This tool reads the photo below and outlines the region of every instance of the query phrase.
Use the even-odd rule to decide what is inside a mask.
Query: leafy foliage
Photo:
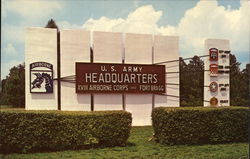
[[[200,108],[195,107],[189,108],[180,108],[182,107],[174,108],[166,108],[160,107],[154,109],[152,113],[152,122],[156,138],[160,143],[169,145],[188,144],[212,144],[217,143],[240,142],[244,142],[248,141],[248,118],[249,110],[244,107],[228,107],[212,108],[214,107]]]
[[[130,113],[123,111],[114,111],[92,112],[74,112],[52,111],[20,111],[2,110],[0,113],[0,136],[1,140],[0,147],[0,152],[5,153],[11,153],[16,152],[21,153],[43,151],[52,151],[70,149],[81,149],[96,146],[106,146],[125,145],[130,133],[132,118]]]
[[[2,87],[1,100],[1,104],[10,104],[16,107],[24,107],[25,103],[25,68],[24,64],[20,64],[17,66],[15,66],[10,69],[10,72],[6,79],[2,80]]]
[[[249,92],[250,88],[249,82],[250,74],[250,70],[245,69],[242,71],[240,71],[240,63],[239,63],[234,55],[230,55],[230,95],[230,99],[231,105],[246,106],[250,106],[249,100],[250,100]],[[248,65],[250,65],[249,63]]]
[[[203,104],[203,98],[204,86],[203,88],[204,82],[204,63],[198,56],[194,56],[190,61],[189,64],[186,64],[185,61],[180,58],[180,93],[181,99],[180,97],[181,106],[193,106],[191,107],[198,106],[202,106]]]

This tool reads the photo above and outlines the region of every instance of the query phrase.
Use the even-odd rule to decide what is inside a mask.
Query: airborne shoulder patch
[[[45,62],[36,62],[30,64],[30,92],[33,93],[53,93],[53,65],[49,63]]]

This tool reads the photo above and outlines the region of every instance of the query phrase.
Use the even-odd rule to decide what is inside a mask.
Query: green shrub
[[[130,113],[123,111],[111,111],[89,112],[43,111],[6,111],[0,111],[0,152],[5,153],[11,153],[15,152],[19,153],[51,151],[70,149],[79,149],[97,146],[108,146],[125,145],[130,133],[132,118]]]
[[[184,107],[172,108],[168,107],[168,108],[159,107],[154,109],[152,113],[152,122],[155,134],[156,140],[163,144],[171,145],[182,144],[213,144],[217,143],[240,142],[244,142],[248,140],[248,114],[249,112],[248,108],[238,107],[218,107],[220,108],[203,107],[197,108],[199,107],[183,108]]]

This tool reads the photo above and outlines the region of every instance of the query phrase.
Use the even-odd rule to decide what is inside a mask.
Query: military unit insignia
[[[218,76],[218,65],[216,64],[210,64],[210,76]]]
[[[218,61],[218,49],[216,48],[211,48],[210,47],[209,52],[210,61]]]
[[[30,64],[30,92],[33,93],[53,93],[53,65],[46,62],[36,62]]]
[[[211,82],[209,86],[211,92],[217,92],[218,88],[218,86],[217,82]]]
[[[210,100],[211,107],[212,106],[217,106],[218,102],[218,99],[216,97],[212,97]]]

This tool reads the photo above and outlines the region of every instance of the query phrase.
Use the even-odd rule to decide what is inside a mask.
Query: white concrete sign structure
[[[47,93],[49,94],[41,93],[31,93],[30,90],[30,85],[31,81],[30,72],[30,64],[36,62],[45,62],[49,63],[53,65],[53,73],[54,77],[52,78],[57,78],[57,31],[56,29],[34,28],[26,28],[25,43],[25,93],[25,109],[30,110],[57,110],[58,102],[57,81],[53,81],[53,93]]]
[[[179,58],[179,37],[175,36],[162,36],[156,35],[158,36],[154,36],[153,59],[153,63],[160,63],[165,61],[178,60]],[[177,85],[166,85],[166,88],[167,94],[172,95],[179,96],[179,61],[174,61],[176,62],[167,63],[163,63],[160,65],[165,65],[166,69],[166,72],[175,72],[177,73],[172,73],[166,74],[166,83],[173,83]],[[172,106],[179,106],[180,104],[179,98],[178,98],[171,96],[155,95],[155,107],[159,107],[163,105]]]
[[[118,33],[98,32],[93,32],[93,42],[92,46],[93,50],[93,62],[96,63],[120,63],[121,65],[123,58],[123,35],[122,33]],[[120,94],[94,94],[94,110],[123,110],[122,103],[122,94],[118,93]]]
[[[230,104],[230,67],[229,65],[230,61],[230,53],[229,40],[217,39],[207,39],[205,42],[205,54],[209,55],[210,53],[210,58],[208,58],[204,59],[205,70],[204,75],[204,106],[229,106]]]
[[[62,30],[60,33],[60,41],[61,73],[61,77],[67,77],[72,78],[75,74],[75,62],[81,61],[84,62],[90,62],[90,32],[89,32],[82,30]],[[61,80],[61,110],[73,110],[77,111],[78,110],[90,111],[90,95],[88,94],[76,94],[75,91],[75,83],[72,82],[72,83]]]
[[[180,105],[179,96],[179,37],[173,36],[166,36],[143,34],[100,32],[91,32],[80,29],[64,30],[60,30],[60,39],[57,39],[57,30],[46,28],[27,28],[25,41],[26,87],[26,110],[57,110],[57,109],[73,111],[124,110],[132,113],[133,121],[133,125],[151,125],[151,112],[154,107],[164,106],[167,107]],[[149,93],[145,94],[131,93],[102,94],[98,93],[89,94],[83,93],[84,94],[76,93],[75,82],[76,69],[75,67],[77,62],[92,63],[134,64],[165,65],[166,71],[172,73],[166,73],[166,83],[171,83],[174,85],[166,85],[166,94],[155,94]],[[209,39],[205,41],[205,52],[209,55],[209,49],[214,48],[218,49],[218,62],[210,61],[208,57],[204,59],[205,65],[205,70],[210,70],[210,64],[218,64],[219,70],[224,72],[215,77],[211,75],[210,71],[205,71],[204,76],[204,100],[207,101],[214,97],[218,99],[218,106],[230,104],[229,97],[229,73],[225,73],[229,68],[229,53],[224,51],[229,51],[229,40]],[[50,93],[39,93],[39,85],[35,86],[36,94],[30,91],[31,84],[36,76],[40,79],[40,83],[47,81],[38,75],[38,73],[34,74],[31,82],[30,67],[31,63],[44,62],[53,65],[53,91]],[[60,60],[60,67],[61,93],[58,93],[58,60]],[[204,102],[204,106],[210,106],[210,102]],[[177,60],[168,64],[163,62],[173,60]],[[60,48],[58,48],[58,40],[60,40]],[[60,56],[58,57],[58,51],[60,51]]]
[[[153,63],[152,58],[152,52],[153,42],[152,35],[134,34],[126,34],[125,37],[125,63],[129,63],[136,64],[138,63],[143,64],[151,64]],[[152,94],[145,94],[139,95],[131,94],[127,94],[126,97],[126,110],[132,113],[133,121],[135,125],[149,125],[151,124],[151,120],[152,104]]]

